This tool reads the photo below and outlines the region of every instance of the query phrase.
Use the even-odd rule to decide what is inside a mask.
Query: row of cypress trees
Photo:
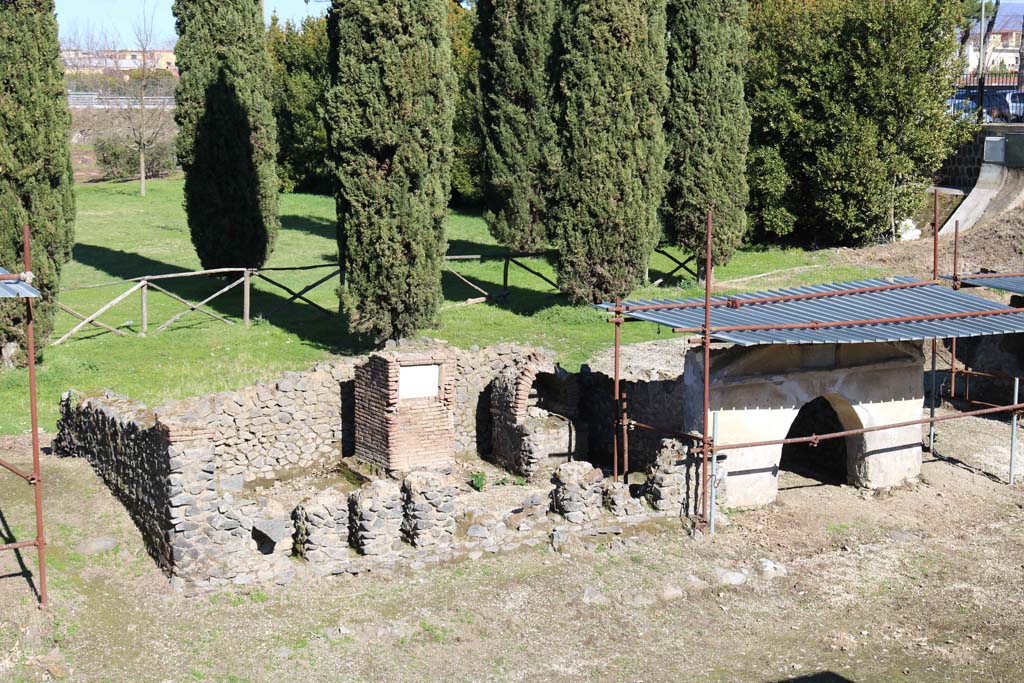
[[[745,169],[750,120],[743,94],[746,0],[575,0],[564,4],[550,0],[480,0],[477,41],[480,52],[481,129],[485,140],[484,182],[489,229],[498,241],[514,250],[534,250],[549,242],[557,247],[560,287],[577,303],[620,297],[642,282],[651,253],[659,241],[669,241],[694,254],[703,251],[705,215],[710,206],[716,207],[715,263],[727,263],[746,232],[747,191]]]
[[[484,193],[488,226],[498,241],[516,251],[533,251],[553,243],[558,252],[559,287],[576,303],[621,297],[643,282],[652,250],[665,239],[697,252],[702,244],[705,210],[714,203],[720,217],[715,253],[717,263],[728,261],[745,232],[746,189],[744,172],[749,116],[743,102],[744,0],[481,0],[478,5],[480,124],[485,146]],[[333,0],[329,20],[331,86],[325,111],[337,191],[339,250],[343,273],[341,298],[352,328],[379,340],[406,335],[433,321],[442,298],[440,286],[452,150],[452,69],[444,0]]]

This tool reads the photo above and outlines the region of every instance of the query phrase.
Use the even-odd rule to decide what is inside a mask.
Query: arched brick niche
[[[713,349],[711,359],[711,413],[718,416],[720,444],[784,440],[803,408],[819,397],[827,400],[845,431],[920,419],[923,405],[923,354],[920,342],[836,345],[785,345],[748,348],[734,347]],[[892,487],[916,478],[920,474],[922,433],[920,425],[882,431],[847,438],[846,482],[866,488]],[[726,451],[719,503],[730,508],[770,504],[777,497],[782,445]],[[703,385],[703,357],[699,349],[688,353],[684,387],[686,395],[684,429],[700,432]]]
[[[555,464],[587,453],[586,431],[579,419],[579,386],[577,377],[560,369],[549,361],[533,355],[502,371],[494,382],[491,398],[493,459],[512,473],[527,477],[534,477],[549,464]]]

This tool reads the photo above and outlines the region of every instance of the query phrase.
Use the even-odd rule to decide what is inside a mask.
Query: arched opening
[[[800,486],[802,479],[833,485],[847,484],[850,480],[851,464],[858,456],[862,439],[857,437],[822,440],[816,445],[809,443],[785,444],[782,450],[780,465],[780,476],[786,476],[791,486]],[[832,399],[822,396],[805,404],[798,413],[791,426],[786,438],[795,438],[839,432],[860,427],[859,421],[850,405],[841,399]]]

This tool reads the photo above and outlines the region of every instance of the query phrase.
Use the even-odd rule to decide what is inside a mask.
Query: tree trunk
[[[140,197],[146,197],[146,169],[145,152],[144,148],[140,148],[139,153],[140,184]]]

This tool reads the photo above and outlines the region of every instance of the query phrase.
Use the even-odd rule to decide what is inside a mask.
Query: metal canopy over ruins
[[[862,343],[911,341],[938,338],[959,338],[1024,332],[1024,311],[1016,309],[937,284],[908,277],[891,278],[798,287],[789,289],[715,297],[710,300],[712,339],[737,345]],[[667,300],[659,299],[600,304],[599,308],[619,312],[626,317],[666,326],[677,332],[698,334],[704,330],[705,299]],[[1024,277],[1020,281],[1024,293]]]
[[[24,276],[20,274],[14,275],[10,274],[7,270],[0,268],[0,276],[8,276],[6,277],[0,277],[0,298],[19,298],[23,299],[32,298],[39,298],[40,292],[29,284],[19,278]]]

